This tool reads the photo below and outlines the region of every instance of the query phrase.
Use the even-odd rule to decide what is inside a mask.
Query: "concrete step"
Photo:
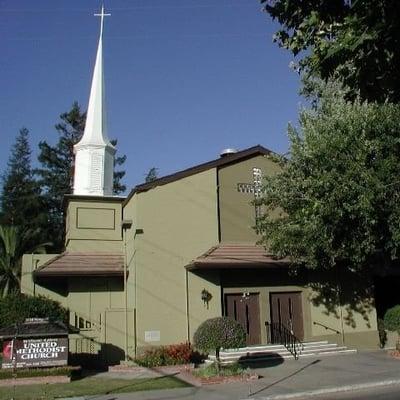
[[[326,340],[324,341],[315,341],[303,342],[303,344],[306,348],[306,346],[323,345],[328,344],[330,343]]]
[[[225,349],[220,352],[221,364],[227,364],[239,361],[246,361],[246,363],[258,362],[282,358],[285,359],[294,359],[293,355],[282,345],[262,345],[258,346],[251,346],[235,349]],[[303,348],[298,350],[299,357],[324,356],[344,354],[353,354],[358,351],[354,349],[349,349],[345,346],[340,346],[335,343],[330,343],[327,341],[315,341],[313,342],[307,342],[303,343]],[[208,358],[209,362],[214,362],[216,358],[212,354]]]
[[[300,353],[299,358],[311,357],[316,356],[325,356],[344,355],[348,355],[357,353],[357,349],[349,349],[345,348],[345,349],[329,351],[319,352],[311,353],[313,352],[307,353]]]
[[[272,345],[267,345],[249,346],[240,348],[232,349],[222,349],[220,350],[220,354],[225,353],[248,352],[259,351],[267,351],[277,349],[284,348],[284,346],[280,344]]]

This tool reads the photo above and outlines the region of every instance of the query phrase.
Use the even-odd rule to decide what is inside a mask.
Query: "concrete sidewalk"
[[[363,352],[352,355],[333,356],[285,361],[278,365],[266,366],[255,369],[263,378],[247,383],[236,383],[178,389],[120,394],[112,394],[104,396],[91,396],[86,399],[99,400],[151,400],[176,399],[187,400],[191,399],[200,400],[251,399],[263,400],[271,399],[308,398],[314,394],[331,394],[346,390],[356,390],[362,388],[370,388],[384,385],[400,385],[400,361],[389,357],[385,351],[376,351],[372,352]]]

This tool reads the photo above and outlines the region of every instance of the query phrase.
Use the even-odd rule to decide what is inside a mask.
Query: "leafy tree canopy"
[[[36,238],[37,236],[35,231],[29,229],[23,230],[14,226],[8,226],[0,225],[0,297],[3,297],[11,293],[20,291],[22,259],[23,254],[28,253],[45,253],[46,247],[50,245],[50,243],[45,243],[31,247],[32,237]]]
[[[35,179],[31,166],[31,151],[29,143],[29,132],[26,128],[22,128],[16,138],[15,144],[13,145],[7,165],[7,169],[2,178],[3,182],[1,199],[2,219],[2,223],[17,226],[24,230],[36,228],[46,221],[46,216],[42,209],[39,195],[40,189],[38,184]],[[32,238],[34,240],[40,240],[40,237]]]
[[[268,14],[280,24],[281,28],[275,35],[275,40],[280,46],[290,50],[294,55],[300,58],[298,68],[305,73],[326,80],[333,77],[342,79],[345,85],[353,90],[348,94],[353,98],[360,92],[361,99],[383,102],[387,100],[394,102],[400,102],[400,76],[398,72],[400,67],[400,1],[394,0],[260,0]]]
[[[309,267],[326,269],[345,262],[351,270],[359,270],[366,266],[375,265],[384,266],[399,258],[400,242],[400,165],[397,158],[400,153],[400,106],[392,104],[370,104],[357,100],[353,103],[345,101],[345,93],[334,84],[329,84],[316,110],[300,112],[300,130],[289,126],[289,136],[291,144],[291,156],[289,160],[282,160],[282,172],[265,180],[263,201],[266,213],[257,226],[262,229],[263,242],[275,254],[281,257],[289,257],[295,263],[304,264]]]
[[[150,168],[145,177],[145,183],[149,183],[155,181],[158,177],[158,172],[157,174],[158,168],[154,167],[153,167],[151,168]]]

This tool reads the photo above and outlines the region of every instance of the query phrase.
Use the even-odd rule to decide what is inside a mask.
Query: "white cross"
[[[104,4],[102,4],[101,11],[101,13],[99,14],[94,14],[94,16],[98,16],[101,17],[101,26],[100,35],[102,38],[104,22],[104,17],[111,16],[111,14],[107,13],[104,12]]]

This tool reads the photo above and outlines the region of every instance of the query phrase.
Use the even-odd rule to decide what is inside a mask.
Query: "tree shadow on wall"
[[[338,266],[334,270],[326,271],[308,271],[308,285],[312,290],[310,300],[314,306],[325,308],[323,313],[328,316],[333,315],[337,320],[343,318],[343,323],[352,328],[356,328],[357,324],[357,315],[360,315],[364,321],[367,328],[371,328],[371,322],[370,318],[371,312],[375,309],[373,280],[371,274],[365,271],[359,272],[354,272],[350,271],[344,266]]]

